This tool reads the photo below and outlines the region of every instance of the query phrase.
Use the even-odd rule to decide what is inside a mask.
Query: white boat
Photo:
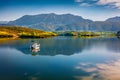
[[[40,44],[36,43],[33,43],[30,47],[32,49],[36,49],[36,50],[40,49]]]

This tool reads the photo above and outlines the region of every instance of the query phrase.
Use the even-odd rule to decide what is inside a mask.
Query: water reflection
[[[120,75],[119,77],[120,73],[120,60],[119,59],[115,61],[109,61],[106,63],[99,63],[95,64],[89,63],[80,63],[77,67],[76,65],[75,69],[80,70],[82,70],[88,73],[92,73],[88,76],[74,76],[76,79],[81,80],[120,80]]]
[[[31,52],[37,53],[41,50],[39,49],[31,49],[30,48]]]
[[[76,38],[64,37],[60,38],[62,37],[59,37],[55,38],[41,39],[37,39],[33,40],[36,41],[41,44],[41,52],[38,48],[38,50],[36,49],[32,49],[30,52],[29,47],[31,44],[32,39],[28,39],[16,40],[12,41],[14,40],[10,41],[12,42],[8,41],[4,43],[0,43],[1,46],[8,47],[8,46],[16,49],[21,51],[22,52],[27,55],[27,54],[31,54],[31,52],[35,52],[39,54],[37,55],[46,55],[53,56],[62,54],[63,55],[71,55],[75,54],[79,52],[79,53],[83,51],[85,49],[90,49],[91,47],[91,46],[95,45],[96,47],[103,46],[107,48],[109,50],[115,52],[120,52],[120,40],[116,38],[102,38],[84,39]]]
[[[39,49],[30,49],[31,51],[31,55],[34,56],[39,55],[39,53],[37,53],[41,50]]]
[[[120,80],[120,64],[119,66],[120,60],[120,40],[116,38],[101,38],[83,39],[79,38],[63,37],[55,37],[57,38],[38,39],[34,39],[36,41],[41,44],[40,49],[40,51],[32,50],[30,50],[31,41],[32,39],[22,39],[9,41],[3,42],[5,43],[0,42],[0,80]]]

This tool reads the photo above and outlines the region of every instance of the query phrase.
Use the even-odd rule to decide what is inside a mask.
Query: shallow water
[[[53,37],[55,38],[37,39],[27,39],[7,40],[0,40],[0,80],[120,80],[120,39],[116,38],[96,38],[86,39],[67,37]],[[35,41],[39,43],[40,43],[40,51],[31,51],[30,49],[31,41]]]

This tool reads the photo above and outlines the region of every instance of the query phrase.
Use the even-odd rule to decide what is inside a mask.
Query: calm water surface
[[[86,39],[67,37],[53,37],[55,38],[39,39],[28,39],[8,40],[0,40],[0,80],[120,80],[120,39],[116,38],[98,38]],[[41,45],[39,53],[34,51],[34,52],[30,50],[31,41],[33,41],[33,40],[40,43]]]

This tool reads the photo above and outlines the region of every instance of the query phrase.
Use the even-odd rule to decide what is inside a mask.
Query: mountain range
[[[57,15],[59,14],[49,13],[51,14],[47,14],[31,15],[25,15],[13,21],[10,21],[6,24],[11,25],[24,26],[32,28],[39,29],[47,31],[119,31],[120,29],[120,17],[116,17],[110,18],[104,21],[93,21],[89,19],[85,19],[80,16],[69,14],[65,14]]]

